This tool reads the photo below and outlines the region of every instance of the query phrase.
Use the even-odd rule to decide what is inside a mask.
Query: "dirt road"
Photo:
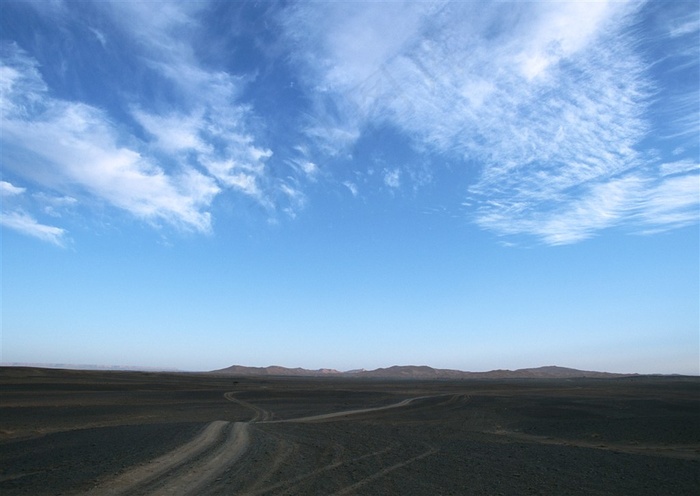
[[[447,397],[450,401],[456,398],[468,398],[467,395],[457,394],[459,395],[432,395],[409,398],[393,404],[383,406],[368,408],[348,410],[322,414],[290,419],[269,421],[266,423],[294,423],[317,422],[342,418],[367,413],[374,413],[399,408],[408,406],[417,401],[424,400]]]
[[[112,479],[107,479],[88,493],[96,496],[135,494],[159,496],[199,494],[213,491],[224,472],[231,471],[234,466],[247,473],[245,482],[237,489],[231,488],[230,494],[255,495],[286,493],[290,494],[335,472],[366,461],[372,463],[374,468],[364,475],[334,489],[328,494],[341,495],[354,494],[371,484],[375,484],[393,472],[438,453],[440,448],[424,444],[422,450],[405,453],[394,446],[350,456],[340,455],[313,470],[284,477],[275,477],[276,482],[270,484],[268,480],[281,460],[298,454],[299,446],[293,439],[277,429],[277,437],[268,441],[267,448],[283,453],[275,458],[258,460],[261,451],[251,436],[252,426],[304,424],[342,422],[353,418],[374,419],[376,414],[405,409],[416,411],[423,407],[449,406],[458,402],[462,405],[470,399],[466,393],[417,396],[386,405],[364,408],[358,408],[277,420],[273,412],[237,397],[237,391],[223,393],[225,399],[249,410],[252,414],[249,420],[240,422],[213,421],[200,434],[187,443],[143,465],[138,466]],[[630,446],[605,446],[589,442],[574,442],[501,430],[492,434],[513,438],[518,441],[546,445],[575,445],[581,447],[631,453],[649,452],[649,448]],[[671,451],[667,445],[665,450],[654,453],[660,456],[696,459],[698,453],[680,449]],[[272,465],[265,469],[261,464]],[[340,453],[344,449],[336,445]]]
[[[250,421],[233,423],[224,421],[212,421],[200,434],[189,442],[150,462],[136,467],[112,479],[107,479],[88,493],[97,496],[111,496],[141,494],[156,496],[197,494],[206,486],[245,455],[251,443],[250,426],[254,424],[305,423],[338,420],[355,415],[385,411],[409,406],[417,401],[445,397],[451,398],[455,395],[437,395],[409,398],[393,404],[377,407],[348,410],[283,420],[271,420],[274,413],[236,397],[236,392],[228,392],[224,394],[225,399],[245,407],[254,413]],[[437,452],[434,448],[418,455],[381,469],[375,473],[341,490],[338,494],[347,494],[381,476]],[[334,463],[313,472],[246,494],[262,494],[320,474],[347,463],[343,461]],[[377,456],[376,452],[366,456]]]
[[[224,394],[224,398],[230,401],[238,404],[252,411],[254,414],[253,418],[250,419],[249,422],[260,422],[269,421],[273,416],[272,412],[240,399],[235,396],[236,392],[228,392]]]
[[[250,442],[249,427],[248,423],[237,422],[213,421],[198,436],[188,443],[146,464],[134,468],[110,480],[106,481],[89,491],[89,495],[104,496],[147,494],[156,496],[174,494],[197,494],[198,490],[216,478],[216,476],[237,460],[246,450]]]

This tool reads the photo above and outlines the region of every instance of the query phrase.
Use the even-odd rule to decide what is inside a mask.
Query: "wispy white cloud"
[[[54,196],[88,194],[154,224],[166,223],[205,232],[211,229],[212,198],[228,190],[254,198],[267,212],[282,211],[292,216],[307,203],[304,184],[337,178],[355,196],[369,188],[388,190],[422,187],[448,171],[404,162],[386,157],[355,160],[353,147],[378,128],[407,138],[414,151],[441,158],[422,162],[460,164],[473,169],[464,190],[470,208],[455,207],[483,228],[502,234],[535,236],[550,244],[576,242],[615,225],[644,230],[685,225],[692,217],[694,197],[690,190],[698,161],[687,158],[695,152],[700,125],[697,84],[681,78],[676,92],[661,94],[663,82],[651,79],[652,60],[640,50],[647,25],[635,24],[644,2],[333,2],[294,3],[274,9],[286,56],[297,71],[294,80],[306,92],[289,113],[298,112],[302,144],[288,157],[273,135],[242,97],[261,74],[235,75],[216,63],[224,56],[202,57],[212,5],[208,2],[163,2],[101,2],[93,7],[103,15],[104,26],[82,22],[107,51],[129,45],[130,59],[144,71],[144,85],[158,89],[148,100],[128,91],[116,96],[118,112],[54,95],[41,76],[36,61],[14,46],[4,44],[0,80],[3,101],[3,141],[8,144],[7,163],[14,175],[46,187]],[[686,9],[659,19],[655,33],[683,48],[662,56],[668,74],[698,66],[698,10]],[[58,22],[78,14],[74,4],[57,2],[37,9]],[[650,139],[668,146],[674,153],[644,149]],[[336,173],[331,165],[350,162],[349,166]],[[652,123],[650,108],[661,117]],[[32,168],[21,162],[31,155]]]
[[[646,190],[640,201],[639,208],[639,216],[643,225],[649,226],[646,231],[656,232],[694,224],[700,220],[700,174],[689,174],[680,176],[671,176]]]
[[[672,193],[664,186],[653,183],[659,168],[645,167],[650,158],[641,156],[637,146],[652,128],[646,116],[654,86],[648,78],[648,65],[640,55],[633,25],[640,4],[602,1],[592,2],[487,3],[483,4],[461,3],[371,5],[295,5],[283,23],[288,34],[304,50],[299,56],[307,69],[307,84],[318,92],[320,102],[335,102],[334,128],[351,128],[358,135],[367,123],[386,122],[403,130],[424,147],[480,164],[480,177],[469,189],[477,224],[503,234],[532,234],[554,244],[578,241],[601,229],[626,222],[636,223],[654,203],[651,199]],[[682,96],[689,111],[689,134],[697,136],[697,94]],[[674,37],[695,30],[695,17],[673,29]],[[397,22],[398,31],[385,37],[372,35],[390,22]],[[310,138],[347,146],[347,140],[309,133]],[[640,189],[648,187],[654,191],[643,194]]]
[[[427,3],[398,1],[382,3],[331,3],[297,4],[281,12],[279,20],[295,49],[289,55],[300,68],[299,76],[314,93],[313,109],[305,132],[324,153],[331,155],[342,153],[359,138],[361,129],[377,102],[376,95],[367,95],[367,89],[360,86],[374,78],[387,61],[403,51],[406,45],[411,43],[422,24],[425,14],[438,8]]]
[[[3,197],[10,197],[20,195],[27,190],[24,188],[15,186],[10,183],[6,181],[0,181],[0,195]]]
[[[2,199],[0,213],[0,225],[5,227],[59,246],[64,246],[67,232],[61,228],[44,224],[41,223],[21,208],[18,201],[26,192],[26,188],[16,186],[7,181],[0,181],[0,199]]]
[[[95,28],[91,27],[90,26],[90,30],[103,47],[107,47],[107,40],[104,34],[99,30]]]
[[[517,234],[524,230],[540,237],[549,244],[556,245],[573,243],[590,237],[600,230],[617,224],[622,216],[629,214],[634,208],[630,197],[641,193],[642,181],[635,177],[627,177],[623,179],[602,182],[591,185],[576,199],[552,209],[539,211],[533,216],[523,212],[531,206],[527,203],[511,203],[504,207],[496,208],[484,208],[477,221],[504,234]],[[517,223],[513,222],[513,218],[521,220]]]
[[[100,110],[85,104],[58,99],[50,96],[33,60],[14,45],[7,44],[2,46],[3,57],[2,86],[3,90],[2,109],[2,139],[6,149],[21,150],[20,156],[31,157],[47,169],[40,172],[39,166],[29,167],[11,154],[6,154],[4,165],[18,174],[32,177],[50,188],[77,187],[113,205],[149,221],[164,220],[175,225],[207,232],[211,224],[210,214],[205,210],[219,190],[212,180],[191,168],[182,167],[176,172],[170,174],[136,149],[125,145],[107,115]]]
[[[259,183],[265,177],[265,161],[273,154],[270,150],[254,146],[253,137],[238,132],[239,125],[233,116],[236,109],[226,107],[222,109],[200,109],[189,114],[156,115],[134,110],[133,114],[137,120],[149,134],[155,138],[154,147],[181,161],[190,160],[195,164],[203,168],[212,176],[218,180],[221,186],[233,188],[255,198],[262,204],[269,205],[269,200]],[[225,116],[227,109],[232,115]]]
[[[548,210],[543,209],[534,215],[527,215],[522,211],[530,207],[526,202],[483,205],[477,222],[502,234],[518,234],[524,231],[539,237],[549,244],[556,245],[574,243],[591,237],[603,229],[626,223],[632,231],[642,233],[655,233],[694,224],[700,220],[700,175],[679,168],[675,170],[683,175],[671,175],[658,180],[638,171],[616,178],[591,184],[575,199]],[[516,224],[512,219],[520,219]]]
[[[286,196],[287,204],[282,208],[283,212],[291,218],[297,218],[297,212],[301,210],[306,206],[307,198],[300,188],[284,183],[280,185],[280,191]]]
[[[657,88],[652,109],[659,124],[654,131],[654,137],[660,140],[662,148],[667,146],[682,147],[689,149],[697,148],[700,131],[700,91],[698,87],[698,75],[700,71],[700,6],[691,2],[676,2],[667,4],[650,3],[655,8],[652,13],[651,30],[645,42],[653,47],[664,47],[661,49],[651,50],[648,56],[656,69]],[[697,151],[692,155],[697,157]]]
[[[669,19],[666,26],[668,35],[673,38],[684,37],[690,35],[697,35],[700,31],[700,17],[698,14],[697,10],[693,10],[682,15],[675,16]]]
[[[298,164],[305,174],[311,178],[315,178],[319,171],[318,166],[314,163],[310,161],[303,161]]]
[[[662,176],[677,174],[682,174],[700,170],[700,163],[698,160],[686,159],[677,161],[671,162],[661,164],[659,168]]]
[[[206,144],[199,135],[199,131],[204,127],[202,111],[188,115],[173,113],[169,115],[155,115],[135,108],[132,113],[135,118],[147,132],[155,138],[154,145],[167,153],[176,153],[192,151],[203,153],[211,152],[212,147]]]
[[[390,188],[394,189],[398,189],[401,185],[400,176],[400,170],[397,168],[389,170],[386,170],[384,174],[384,184]]]
[[[38,221],[25,212],[19,211],[3,212],[0,218],[0,222],[3,226],[50,243],[60,246],[65,246],[66,231],[64,229],[39,223]]]
[[[359,193],[358,186],[354,183],[349,181],[345,181],[344,183],[343,181],[343,185],[348,188],[353,197],[357,197]]]
[[[239,94],[248,82],[232,74],[202,66],[193,48],[193,41],[204,29],[197,16],[209,7],[206,2],[187,3],[163,1],[157,4],[132,2],[101,2],[96,5],[128,42],[135,58],[157,74],[158,84],[167,90],[155,101],[145,100],[136,95],[118,95],[134,120],[134,126],[118,124],[106,110],[79,102],[55,98],[40,74],[38,63],[15,45],[4,44],[0,86],[3,96],[3,141],[15,151],[14,172],[52,189],[79,189],[149,222],[164,222],[184,228],[206,232],[211,229],[211,203],[215,196],[228,189],[253,197],[270,212],[274,211],[278,196],[287,199],[279,185],[285,180],[269,176],[265,163],[272,155],[272,150],[258,145],[248,122],[252,110],[239,102]],[[39,9],[58,24],[78,15],[70,4],[57,4],[51,9]],[[103,45],[108,41],[102,31],[90,28]],[[21,163],[20,156],[32,156],[32,168]],[[312,176],[312,170],[302,172]]]
[[[35,200],[41,205],[44,213],[52,217],[62,217],[65,212],[74,210],[74,207],[78,206],[79,202],[76,198],[69,196],[59,196],[48,194],[44,192],[39,192],[32,195]]]
[[[271,208],[275,188],[266,184],[268,180],[265,163],[272,155],[272,150],[255,144],[255,136],[246,128],[250,108],[237,102],[240,93],[245,86],[245,79],[222,71],[204,68],[194,52],[191,41],[205,29],[197,19],[197,15],[207,8],[207,2],[188,3],[164,1],[157,4],[130,2],[111,2],[104,6],[114,20],[129,37],[137,41],[148,64],[159,72],[179,92],[179,98],[170,102],[170,109],[165,113],[155,107],[149,110],[137,106],[133,110],[133,116],[155,140],[153,145],[181,161],[186,154],[193,163],[203,168],[225,188],[232,188],[253,197],[263,205]]]

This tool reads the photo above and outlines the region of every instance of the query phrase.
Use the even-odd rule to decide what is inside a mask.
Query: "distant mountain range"
[[[448,369],[437,369],[427,366],[395,366],[370,370],[361,369],[348,371],[340,371],[332,369],[325,369],[311,370],[300,368],[287,368],[278,366],[260,367],[249,367],[238,365],[208,372],[211,374],[237,376],[279,376],[302,377],[333,377],[399,379],[475,379],[546,378],[608,378],[630,376],[638,374],[622,374],[580,370],[555,366],[549,366],[511,370],[496,370],[485,372],[471,372]]]

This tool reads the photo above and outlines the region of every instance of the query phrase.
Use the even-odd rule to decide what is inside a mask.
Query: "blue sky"
[[[205,370],[236,364],[348,369],[414,364],[470,370],[556,365],[619,372],[700,374],[699,210],[700,206],[700,13],[697,2],[128,2],[36,1],[2,1],[0,41],[2,246],[2,361],[142,366]]]

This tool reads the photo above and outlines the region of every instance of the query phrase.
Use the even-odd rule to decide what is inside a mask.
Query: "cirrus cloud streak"
[[[388,124],[411,136],[416,149],[459,158],[479,175],[466,192],[475,224],[503,235],[531,234],[550,244],[572,243],[594,235],[603,228],[624,225],[639,230],[672,228],[697,222],[698,193],[687,190],[698,178],[664,179],[656,150],[644,150],[641,144],[655,130],[648,111],[661,90],[650,74],[651,66],[640,51],[645,32],[638,24],[642,3],[600,2],[479,3],[429,3],[394,2],[390,5],[298,4],[288,10],[281,24],[300,51],[294,55],[305,68],[305,82],[317,97],[318,123],[309,125],[308,137],[322,150],[346,150],[368,125]],[[671,107],[698,107],[697,87],[671,101]],[[678,118],[673,128],[686,135],[690,131],[680,122],[691,121],[697,129],[696,116],[665,110]],[[698,29],[693,18],[670,32],[671,37],[685,36]],[[395,30],[381,37],[393,19],[400,19]]]

